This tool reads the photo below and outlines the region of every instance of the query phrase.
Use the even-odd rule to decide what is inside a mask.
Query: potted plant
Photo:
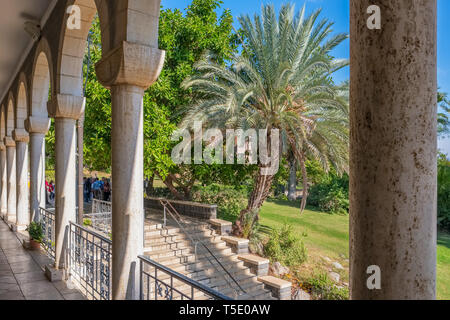
[[[40,249],[40,245],[42,241],[44,235],[43,234],[43,229],[41,223],[35,222],[31,222],[29,226],[28,226],[26,230],[28,231],[30,238],[30,248],[33,250],[38,250]]]

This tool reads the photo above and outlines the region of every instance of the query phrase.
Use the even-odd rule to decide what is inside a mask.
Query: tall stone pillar
[[[143,182],[143,102],[144,90],[152,84],[158,77],[164,61],[164,52],[154,48],[124,41],[122,45],[97,64],[97,75],[104,86],[111,88],[112,104],[112,177],[114,182],[113,186],[112,209],[112,296],[113,300],[138,299],[139,283],[139,269],[138,256],[143,254],[144,231]]]
[[[84,111],[85,99],[82,97],[58,94],[55,99],[48,103],[48,110],[50,115],[55,118],[55,139],[56,137],[55,149],[56,156],[55,189],[55,269],[64,269],[64,256],[67,238],[66,235],[66,228],[70,222],[76,222],[77,215],[76,208],[76,138],[76,121]]]
[[[4,141],[6,147],[7,163],[7,218],[6,220],[9,224],[14,225],[16,224],[16,146],[15,142],[12,138],[7,136]]]
[[[32,116],[26,120],[25,125],[30,137],[30,211],[31,219],[35,221],[39,221],[39,207],[45,208],[46,204],[45,175],[45,138],[50,126],[50,119],[47,117]]]
[[[436,39],[436,0],[392,1],[351,0],[351,82],[350,97],[351,133],[350,192],[350,288],[352,299],[436,299],[436,217],[437,125],[436,106],[437,102]],[[381,29],[376,29],[377,7],[370,8],[371,15],[366,12],[373,3],[380,5]]]
[[[1,181],[0,200],[1,204],[0,205],[2,219],[6,220],[7,212],[7,164],[6,166],[7,161],[6,148],[3,142],[4,141],[0,141],[0,177]]]
[[[17,220],[16,224],[18,230],[25,230],[30,222],[29,200],[28,179],[28,149],[29,135],[24,129],[16,129],[13,133],[13,137],[16,143],[16,162],[17,196],[16,194],[17,204],[16,208]]]

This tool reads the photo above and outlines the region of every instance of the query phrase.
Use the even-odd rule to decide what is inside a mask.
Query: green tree
[[[170,151],[174,144],[171,140],[171,136],[180,118],[176,114],[181,107],[189,102],[191,98],[191,93],[180,86],[185,78],[193,73],[193,65],[205,50],[211,50],[217,55],[219,63],[224,64],[237,49],[237,40],[232,31],[232,15],[227,9],[219,17],[216,12],[222,2],[218,0],[193,0],[191,5],[187,6],[185,15],[181,10],[161,9],[159,32],[159,47],[167,52],[164,68],[157,82],[147,90],[144,99],[144,162],[145,176],[150,177],[157,176],[161,177],[176,196],[184,198],[197,178],[195,172],[208,170],[206,166],[201,170],[192,166],[176,167],[170,157]],[[91,30],[91,67],[87,71],[87,50],[85,59],[84,74],[88,74],[86,97],[85,144],[84,148],[85,166],[92,170],[109,170],[111,160],[111,99],[109,90],[105,89],[98,81],[95,72],[95,65],[102,57],[100,25],[97,16]],[[178,193],[174,186],[184,187],[187,192],[183,195]]]
[[[184,87],[192,89],[196,97],[184,119],[182,126],[186,126],[198,119],[205,119],[208,126],[223,128],[240,128],[279,129],[284,151],[292,150],[302,170],[304,195],[301,210],[305,208],[307,193],[307,176],[305,163],[308,158],[317,159],[326,170],[331,165],[340,173],[346,171],[348,166],[348,104],[345,98],[345,86],[336,88],[330,76],[333,72],[348,64],[348,60],[335,60],[329,55],[330,51],[347,38],[347,34],[338,34],[330,37],[332,24],[326,20],[318,21],[320,10],[305,18],[305,7],[296,16],[292,4],[282,5],[278,20],[273,6],[269,5],[263,6],[261,16],[256,16],[253,21],[247,16],[241,16],[239,20],[245,40],[243,53],[234,56],[231,67],[216,64],[214,54],[208,54],[194,66],[198,72],[184,82]],[[260,208],[269,194],[274,176],[263,175],[258,169],[255,179],[254,187],[246,209],[241,212],[240,223],[244,218],[246,213]]]
[[[450,112],[450,101],[447,96],[447,93],[439,92],[438,93],[438,106],[441,110],[438,113],[438,135],[443,136],[450,134],[450,120],[449,116]]]
[[[440,227],[450,232],[450,161],[444,154],[440,154],[438,160],[438,223]]]
[[[110,91],[102,86],[98,81],[95,70],[95,64],[101,59],[102,55],[101,38],[100,23],[97,16],[90,31],[91,45],[90,44],[91,60],[89,71],[87,69],[88,52],[86,47],[84,66],[84,77],[87,77],[86,90],[86,104],[84,128],[84,166],[91,170],[102,170],[109,171],[111,166],[111,98]]]
[[[206,50],[214,52],[217,64],[224,65],[236,51],[238,42],[232,27],[233,18],[229,10],[225,10],[220,16],[216,13],[223,1],[215,0],[193,0],[184,14],[180,10],[165,9],[161,11],[159,31],[159,47],[166,51],[166,61],[158,81],[148,90],[144,99],[145,116],[144,121],[144,129],[145,143],[144,147],[145,165],[145,173],[147,177],[159,176],[171,191],[176,198],[190,198],[191,189],[196,181],[205,177],[230,177],[230,172],[217,167],[184,165],[176,167],[170,157],[170,152],[175,143],[171,141],[171,137],[180,119],[180,111],[192,100],[191,92],[181,87],[182,80],[194,73],[193,65]],[[182,189],[184,193],[179,193],[176,187]]]

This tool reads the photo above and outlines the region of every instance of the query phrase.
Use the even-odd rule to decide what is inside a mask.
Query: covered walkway
[[[19,238],[20,234],[12,232],[4,222],[0,219],[0,300],[84,300],[84,297],[75,289],[69,289],[64,281],[53,282],[49,282],[46,278],[43,270],[45,265],[50,263],[50,259],[45,256],[42,252],[30,251],[24,249]]]
[[[144,213],[143,194],[144,161],[143,94],[158,78],[165,62],[165,52],[158,47],[158,29],[161,0],[81,0],[3,1],[11,6],[0,12],[0,22],[16,16],[14,25],[1,31],[14,36],[0,38],[0,86],[0,216],[17,230],[24,230],[32,219],[48,222],[55,259],[51,264],[56,271],[68,270],[64,258],[68,251],[74,259],[72,266],[83,270],[81,277],[92,284],[95,293],[103,298],[116,300],[139,299],[142,256],[144,252]],[[350,290],[352,299],[436,299],[437,123],[436,107],[437,77],[437,11],[436,0],[380,0],[381,26],[374,29],[368,22],[368,9],[373,6],[373,0],[350,0],[351,77],[350,82]],[[101,24],[102,58],[96,65],[96,75],[101,84],[111,92],[111,118],[112,177],[114,192],[111,208],[112,215],[111,241],[74,224],[77,220],[76,184],[77,152],[83,149],[76,141],[76,123],[84,114],[85,100],[83,92],[83,62],[89,30],[97,13]],[[24,252],[16,236],[1,221],[0,232],[0,298],[51,299],[74,297],[61,284],[44,282],[42,267],[46,262],[41,256]],[[49,130],[51,118],[55,123],[55,212],[45,212],[45,136]],[[379,285],[367,285],[375,277]],[[68,231],[71,246],[66,246]],[[23,18],[34,16],[33,22]]]

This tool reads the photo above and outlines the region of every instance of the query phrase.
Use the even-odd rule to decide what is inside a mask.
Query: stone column
[[[29,134],[23,129],[16,129],[13,133],[13,137],[16,143],[16,161],[17,197],[17,204],[16,208],[17,220],[16,224],[19,231],[25,230],[30,222],[29,200],[28,181],[28,150]]]
[[[1,215],[4,220],[6,220],[7,212],[7,179],[6,152],[6,148],[3,142],[4,141],[0,141],[0,169],[1,177],[0,175],[1,183],[1,191],[0,195],[1,209]]]
[[[367,24],[370,14],[366,13],[373,0],[351,0],[351,75],[350,108],[351,124],[350,203],[350,286],[352,299],[436,299],[436,206],[437,136],[436,96],[437,88],[436,53],[436,0],[402,1],[375,1],[381,10],[381,29],[369,29]],[[371,19],[369,25],[374,26]]]
[[[16,147],[15,142],[12,138],[7,136],[4,141],[6,147],[7,161],[7,217],[6,221],[11,225],[15,225],[16,221]]]
[[[25,124],[30,137],[30,211],[31,219],[35,221],[39,221],[39,207],[46,208],[45,173],[45,138],[50,126],[50,119],[45,116],[34,116],[27,119]]]
[[[164,52],[154,48],[123,41],[122,45],[97,64],[97,75],[104,86],[111,87],[112,105],[112,177],[114,181],[112,203],[112,236],[113,242],[112,251],[112,296],[113,300],[138,299],[139,285],[139,269],[138,256],[143,254],[144,231],[143,182],[143,102],[144,90],[156,80],[161,70],[164,60]]]
[[[55,99],[48,103],[48,110],[50,115],[55,118],[55,139],[56,137],[55,149],[56,156],[55,189],[55,269],[64,269],[64,256],[66,244],[66,228],[70,222],[76,223],[77,212],[76,211],[76,141],[76,121],[84,111],[85,99],[82,97],[58,94]]]

